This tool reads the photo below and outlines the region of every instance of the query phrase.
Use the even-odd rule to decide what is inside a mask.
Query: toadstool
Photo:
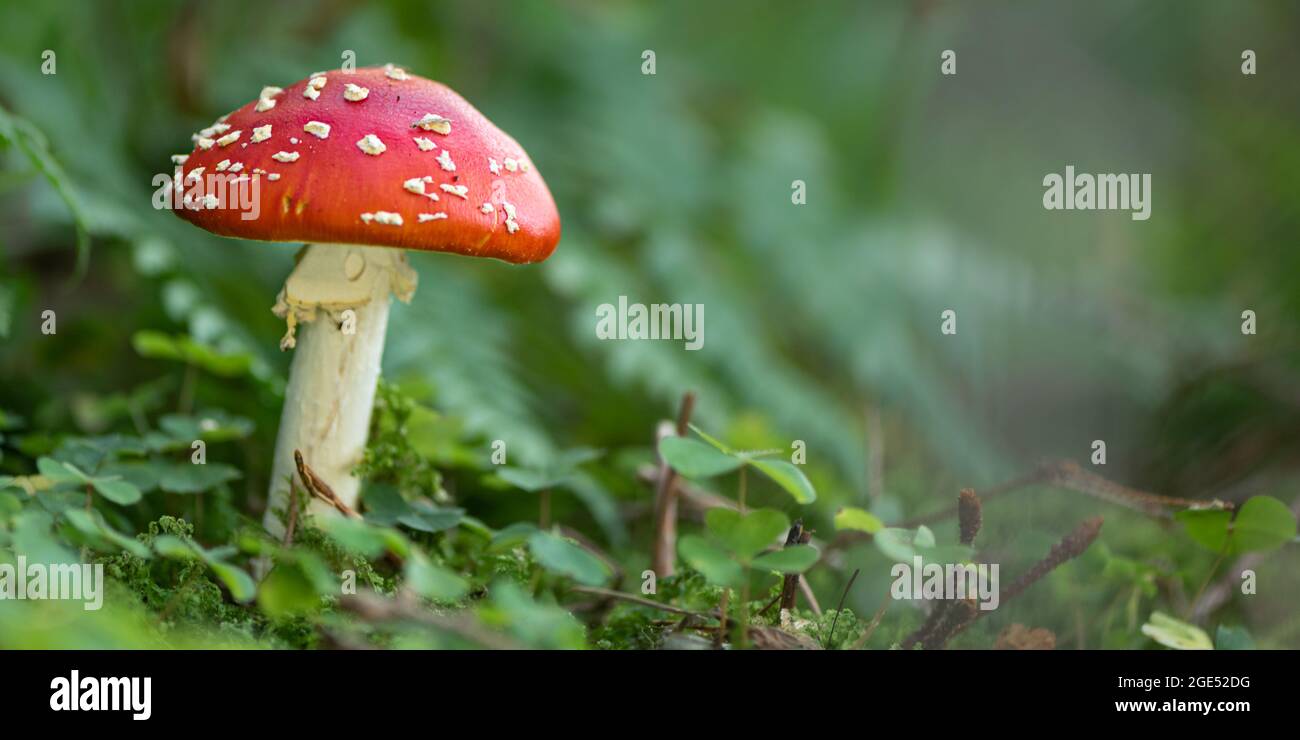
[[[521,264],[543,261],[554,251],[560,235],[560,221],[551,193],[520,145],[450,88],[391,66],[317,73],[288,87],[265,87],[259,97],[194,136],[196,147],[178,166],[185,186],[202,184],[206,170],[210,192],[187,197],[177,215],[218,235],[263,241],[306,243],[272,308],[288,325],[280,348],[294,350],[276,446],[264,524],[274,535],[283,532],[276,510],[284,508],[295,467],[294,451],[300,449],[312,468],[347,506],[355,506],[360,484],[352,472],[364,452],[385,337],[391,294],[409,302],[418,280],[404,250],[448,252]],[[212,196],[213,177],[224,160],[243,165],[240,177],[257,178],[247,210]],[[502,172],[497,162],[521,162],[517,170]],[[219,177],[230,178],[228,164]]]

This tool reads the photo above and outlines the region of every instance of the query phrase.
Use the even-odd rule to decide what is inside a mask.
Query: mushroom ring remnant
[[[559,242],[560,223],[554,199],[524,149],[449,87],[389,66],[317,73],[285,88],[267,87],[252,101],[193,135],[194,151],[176,157],[185,187],[198,186],[177,215],[215,234],[253,240],[307,243],[272,308],[288,325],[280,347],[295,350],[277,442],[265,524],[272,533],[280,533],[289,486],[296,472],[293,450],[298,450],[344,505],[355,508],[359,483],[351,471],[362,459],[382,354],[391,294],[409,302],[418,281],[404,250],[448,252],[521,264],[546,260]],[[256,207],[245,211],[211,195],[216,189],[241,178],[256,179]],[[328,510],[313,503],[314,514]]]

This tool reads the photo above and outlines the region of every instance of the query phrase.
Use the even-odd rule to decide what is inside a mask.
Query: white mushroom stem
[[[290,478],[298,482],[301,497],[305,493],[295,471],[294,451],[300,450],[306,463],[348,507],[356,507],[360,480],[351,472],[363,457],[383,351],[391,294],[409,302],[418,280],[401,249],[318,243],[304,247],[272,310],[287,322],[288,329],[280,348],[295,349],[277,438],[264,525],[277,538],[284,534],[282,515],[287,510]],[[320,500],[310,501],[310,512],[322,516],[337,512]],[[300,508],[309,502],[299,499]]]

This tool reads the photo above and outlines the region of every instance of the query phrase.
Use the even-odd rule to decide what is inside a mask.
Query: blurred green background
[[[608,548],[634,575],[648,564],[650,488],[634,479],[660,419],[672,417],[684,390],[697,392],[696,423],[742,447],[785,447],[804,439],[819,502],[803,512],[773,487],[752,494],[831,537],[840,506],[868,507],[890,524],[948,507],[961,487],[988,488],[1055,457],[1087,462],[1093,439],[1107,442],[1106,478],[1163,495],[1241,501],[1257,493],[1296,503],[1300,461],[1300,99],[1295,82],[1300,7],[1293,3],[725,2],[0,2],[0,28],[0,241],[0,407],[13,419],[0,468],[18,476],[64,435],[120,431],[173,407],[222,409],[253,421],[253,434],[213,455],[243,471],[229,491],[231,510],[256,519],[261,510],[289,358],[276,348],[283,326],[269,311],[297,247],[220,239],[150,206],[151,177],[190,146],[189,134],[253,98],[263,85],[284,85],[338,65],[346,49],[364,66],[392,62],[452,86],[525,147],[557,198],[565,235],[550,261],[524,268],[445,255],[411,255],[422,281],[413,303],[393,308],[383,375],[447,420],[467,457],[485,456],[488,440],[506,439],[513,462],[536,465],[579,445],[606,450],[581,483],[555,497],[556,515]],[[1100,547],[1016,604],[999,620],[1052,628],[1061,647],[1152,647],[1136,629],[1154,607],[1180,614],[1216,562],[1174,525],[1059,488],[1033,487],[985,506],[984,557],[1003,563],[1005,581],[1088,515],[1106,516]],[[1300,647],[1300,552],[1293,543],[1260,559],[1258,594],[1230,596],[1202,624],[1244,625],[1262,647]],[[1152,217],[1043,210],[1041,178],[1070,164],[1084,172],[1152,173]],[[688,353],[680,341],[598,342],[594,310],[623,294],[633,301],[705,304],[705,348]],[[860,545],[809,575],[824,606],[835,601],[854,567],[864,571],[846,603],[870,615],[888,590],[887,561]],[[456,502],[493,528],[533,515],[534,499],[459,475],[450,453],[441,462]],[[140,331],[187,336],[218,357],[198,371],[138,352]],[[939,334],[944,309],[958,311],[958,334]],[[942,50],[956,51],[957,75],[938,74]],[[1258,75],[1240,74],[1242,49],[1257,52]],[[1257,312],[1258,334],[1241,334],[1241,311]],[[57,311],[57,335],[40,333],[43,310]],[[807,204],[791,204],[792,181],[806,182]],[[57,74],[41,74],[45,49],[57,52]],[[642,51],[656,52],[656,75],[642,75]]]

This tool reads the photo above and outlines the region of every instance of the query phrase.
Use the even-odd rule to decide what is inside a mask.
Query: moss
[[[144,607],[158,615],[160,629],[165,633],[180,627],[204,627],[250,635],[255,632],[258,616],[247,608],[227,601],[221,587],[211,577],[207,566],[199,560],[180,561],[156,557],[144,559],[124,551],[104,559],[106,575],[136,597]],[[195,527],[183,519],[165,515],[147,525],[147,532],[137,535],[137,540],[150,547],[159,535],[169,535],[191,541]]]
[[[415,401],[401,392],[398,386],[379,380],[368,443],[362,461],[355,470],[356,474],[369,482],[394,484],[405,497],[426,496],[442,504],[450,499],[442,486],[442,474],[429,459],[412,446],[408,432],[408,425],[417,406]]]

